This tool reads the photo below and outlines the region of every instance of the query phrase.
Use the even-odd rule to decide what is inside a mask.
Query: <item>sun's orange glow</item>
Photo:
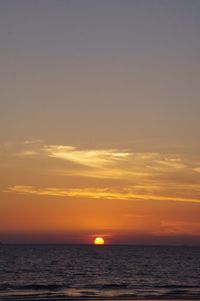
[[[98,238],[95,238],[94,243],[96,245],[104,245],[104,239],[100,237],[96,237]]]

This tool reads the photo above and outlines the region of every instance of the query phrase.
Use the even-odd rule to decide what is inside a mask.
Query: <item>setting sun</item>
[[[104,245],[104,239],[100,237],[96,237],[98,238],[95,238],[94,243],[96,245]]]

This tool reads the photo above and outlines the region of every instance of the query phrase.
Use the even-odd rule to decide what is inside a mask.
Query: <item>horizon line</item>
[[[143,247],[200,247],[200,243],[194,244],[189,244],[185,243],[181,244],[132,244],[128,243],[124,244],[119,243],[111,244],[97,245],[96,245],[92,243],[51,243],[33,242],[6,242],[0,241],[0,246],[11,245],[52,245],[57,245],[76,246],[93,246],[99,248],[97,247],[116,246],[124,246]]]

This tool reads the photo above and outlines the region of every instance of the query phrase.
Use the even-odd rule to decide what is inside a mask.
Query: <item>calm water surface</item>
[[[183,299],[192,300],[196,299],[200,300],[200,248],[196,247],[150,247],[122,246],[50,245],[0,245],[0,300],[56,300],[79,299],[161,299]]]

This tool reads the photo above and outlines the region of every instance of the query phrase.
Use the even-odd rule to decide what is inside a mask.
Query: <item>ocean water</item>
[[[40,300],[105,299],[163,299],[167,300],[172,299],[185,299],[189,300],[200,299],[200,248],[196,247],[162,247],[116,246],[62,245],[0,245],[0,300]]]

